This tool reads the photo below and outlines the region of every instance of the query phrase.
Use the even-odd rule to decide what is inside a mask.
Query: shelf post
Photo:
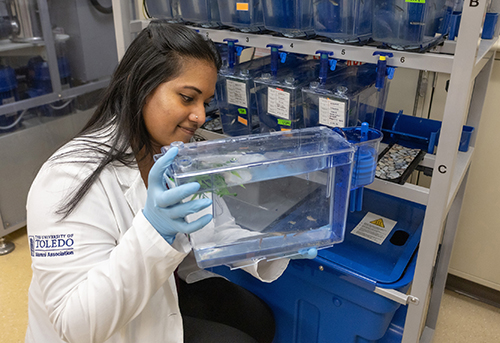
[[[418,306],[409,306],[403,336],[402,343],[414,343],[419,341],[426,319],[426,305],[430,295],[431,278],[439,244],[450,201],[449,196],[453,173],[456,164],[457,154],[462,128],[465,121],[472,81],[473,70],[476,64],[476,59],[480,38],[480,34],[487,0],[467,0],[464,5],[463,15],[452,67],[449,90],[445,107],[438,149],[437,149],[435,166],[430,188],[429,197],[422,233],[414,279],[412,286],[412,294],[421,300]]]

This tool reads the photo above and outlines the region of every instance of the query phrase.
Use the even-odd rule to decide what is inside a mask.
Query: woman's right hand
[[[166,153],[155,162],[148,175],[148,183],[147,198],[143,213],[146,218],[151,224],[168,243],[172,244],[177,233],[189,234],[202,228],[212,220],[212,215],[208,214],[190,223],[185,222],[185,216],[201,211],[212,204],[212,200],[206,199],[193,200],[182,203],[183,199],[196,193],[200,189],[200,184],[196,182],[186,184],[170,189],[167,188],[163,175],[168,166],[170,166],[178,152],[178,148],[174,147],[169,149]]]

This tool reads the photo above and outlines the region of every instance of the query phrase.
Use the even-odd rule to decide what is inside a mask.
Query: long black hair
[[[144,122],[142,111],[148,97],[160,84],[175,78],[182,72],[182,62],[186,57],[211,62],[218,71],[221,66],[221,59],[218,51],[213,42],[205,38],[190,28],[180,24],[174,24],[161,20],[153,20],[145,29],[140,32],[130,45],[116,69],[98,107],[81,132],[76,136],[74,148],[56,156],[52,159],[60,159],[65,156],[90,152],[94,157],[85,162],[97,165],[92,172],[70,198],[56,211],[65,218],[73,211],[108,164],[116,162],[129,166],[137,164],[136,157],[140,150],[143,158],[151,157],[154,153],[151,139]]]

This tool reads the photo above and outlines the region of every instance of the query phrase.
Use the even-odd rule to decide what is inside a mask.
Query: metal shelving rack
[[[442,124],[439,145],[435,155],[428,154],[421,164],[434,169],[430,189],[411,184],[399,185],[377,179],[369,188],[422,204],[427,206],[422,232],[414,279],[408,295],[392,290],[375,289],[375,292],[408,306],[408,310],[402,339],[402,343],[432,342],[442,297],[469,169],[474,152],[474,147],[487,87],[493,65],[495,53],[492,49],[495,40],[480,40],[481,31],[488,0],[465,1],[459,37],[456,42],[448,42],[428,53],[415,53],[391,50],[395,57],[388,59],[388,65],[397,67],[446,73],[451,75]],[[377,63],[377,57],[372,55],[378,48],[367,46],[351,46],[311,40],[294,39],[196,27],[199,33],[217,42],[222,42],[226,38],[238,39],[238,43],[245,46],[265,48],[270,43],[283,45],[283,51],[313,55],[318,50],[334,51],[334,58],[372,63]],[[122,56],[131,39],[131,33],[137,32],[147,25],[148,20],[131,20],[131,7],[122,0],[113,0],[118,56]],[[468,152],[457,152],[463,125],[476,127]]]

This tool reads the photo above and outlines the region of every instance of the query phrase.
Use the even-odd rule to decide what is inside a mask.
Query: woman
[[[272,315],[265,304],[248,292],[221,278],[207,278],[214,275],[198,269],[193,261],[186,234],[199,230],[213,219],[208,213],[188,224],[183,218],[190,214],[197,214],[212,204],[208,199],[180,202],[200,189],[198,183],[192,183],[168,190],[163,182],[163,173],[178,151],[173,148],[154,164],[153,157],[161,148],[175,141],[188,142],[205,120],[205,107],[213,97],[217,74],[221,64],[220,56],[212,43],[185,26],[153,21],[133,41],[116,70],[102,102],[80,134],[57,152],[43,165],[30,190],[27,203],[27,224],[32,257],[33,277],[29,292],[29,321],[26,342],[183,342],[185,337],[187,342],[271,342],[274,332]],[[269,282],[277,278],[287,266],[288,259],[247,267],[256,278]],[[184,319],[178,305],[178,287]]]

